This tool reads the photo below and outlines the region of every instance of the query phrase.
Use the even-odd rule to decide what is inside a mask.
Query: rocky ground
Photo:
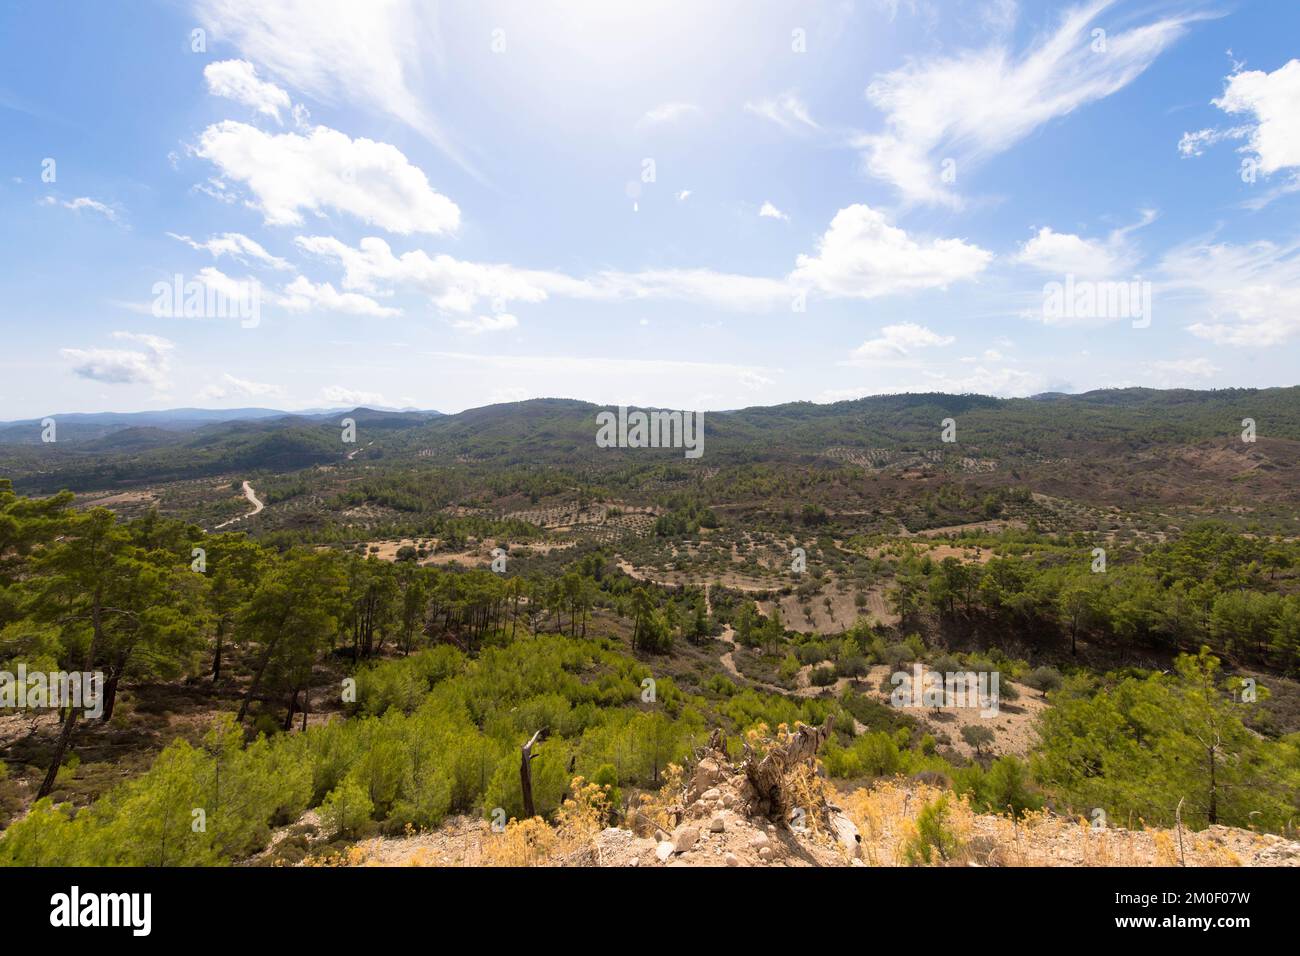
[[[917,862],[906,850],[915,844],[917,818],[923,808],[944,797],[945,792],[914,780],[896,779],[838,794],[820,775],[812,758],[826,734],[802,727],[736,765],[728,760],[720,740],[700,750],[690,771],[628,812],[621,827],[602,826],[597,817],[570,812],[554,827],[539,820],[512,822],[500,833],[483,820],[458,816],[435,830],[364,841],[324,861],[333,864],[381,866],[463,866],[504,865],[658,867],[707,866],[894,866]],[[967,866],[1300,866],[1300,842],[1220,825],[1196,832],[1156,828],[1137,830],[1098,826],[1045,811],[1018,819],[975,812],[950,793],[945,824],[954,841],[944,854],[931,856],[931,865]]]

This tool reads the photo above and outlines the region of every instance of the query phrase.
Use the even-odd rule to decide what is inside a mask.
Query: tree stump
[[[532,737],[521,749],[520,780],[525,819],[530,819],[536,815],[532,791],[531,770],[531,760],[539,756],[532,750],[546,732],[544,728],[534,733]]]
[[[812,760],[831,733],[833,717],[829,716],[820,727],[800,726],[787,743],[771,747],[761,760],[755,760],[755,755],[747,743],[743,770],[754,794],[750,808],[750,812],[783,822],[791,807],[785,793],[785,774],[791,768],[806,760]]]

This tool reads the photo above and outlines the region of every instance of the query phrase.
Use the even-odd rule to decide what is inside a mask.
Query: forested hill
[[[1245,419],[1254,422],[1258,440],[1284,465],[1300,450],[1300,387],[1209,391],[1125,389],[1013,399],[935,393],[879,396],[825,405],[803,402],[704,414],[705,463],[807,461],[809,456],[853,459],[853,455],[913,451],[946,457],[1010,462],[1069,457],[1101,458],[1143,449],[1232,441],[1240,444]],[[145,424],[105,431],[103,425],[65,425],[54,443],[39,442],[39,423],[9,426],[0,447],[0,472],[12,476],[18,489],[31,493],[123,486],[224,473],[232,469],[282,471],[335,462],[354,452],[369,460],[574,465],[617,468],[628,459],[626,451],[595,446],[596,414],[605,407],[565,399],[540,399],[472,409],[453,415],[359,409],[327,415],[271,417],[212,423],[182,430]],[[357,422],[357,443],[340,443],[340,424],[345,417]],[[662,461],[682,458],[680,449],[636,450]],[[940,442],[941,423],[952,418],[956,442]]]

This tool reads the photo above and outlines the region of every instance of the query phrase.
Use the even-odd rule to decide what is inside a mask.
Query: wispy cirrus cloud
[[[207,400],[254,399],[283,398],[287,392],[283,386],[274,384],[258,382],[239,378],[228,373],[223,373],[219,382],[205,386],[199,393],[200,398]]]
[[[665,102],[645,112],[637,124],[641,126],[655,126],[673,123],[700,113],[701,109],[696,104],[685,102]]]
[[[116,209],[105,203],[90,197],[78,197],[71,200],[60,200],[51,196],[41,198],[40,203],[47,206],[59,206],[77,212],[87,210],[98,214],[113,222],[117,222],[119,217]]]
[[[1168,294],[1182,297],[1194,321],[1186,327],[1192,335],[1219,345],[1270,348],[1300,337],[1300,240],[1282,244],[1264,240],[1246,244],[1193,241],[1168,252],[1160,263],[1160,282]]]
[[[260,65],[289,86],[323,103],[356,105],[399,120],[420,133],[465,169],[475,171],[459,146],[428,107],[421,91],[426,65],[441,66],[442,46],[436,6],[416,0],[381,0],[360,4],[347,0],[278,0],[274,4],[256,0],[196,0],[194,7],[200,22],[217,38],[233,44],[250,62]]]
[[[1091,32],[1098,27],[1097,19],[1115,0],[1095,0],[1066,10],[1057,28],[1017,53],[1004,38],[985,47],[917,60],[875,79],[866,90],[867,99],[884,114],[884,130],[855,136],[853,143],[862,150],[864,171],[895,186],[908,202],[960,207],[964,201],[942,174],[944,159],[954,159],[957,169],[966,169],[1010,148],[1043,124],[1118,92],[1143,73],[1160,54],[1182,37],[1196,14],[1172,15],[1131,29],[1108,31],[1099,43]]]
[[[268,252],[261,244],[241,233],[229,232],[213,236],[202,242],[185,235],[168,232],[167,235],[187,245],[194,250],[209,252],[214,258],[228,256],[246,265],[259,264],[278,270],[288,270],[292,268],[289,262]]]
[[[789,132],[804,132],[817,131],[822,128],[812,117],[806,104],[795,91],[786,91],[774,97],[746,102],[744,106],[745,111],[775,124]]]
[[[519,326],[516,316],[506,313],[495,315],[482,315],[467,319],[460,319],[453,321],[452,325],[455,329],[475,335],[513,330]]]

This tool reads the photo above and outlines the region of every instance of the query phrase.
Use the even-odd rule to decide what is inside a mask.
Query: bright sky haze
[[[0,419],[191,406],[464,408],[542,396],[708,410],[904,391],[976,392],[1004,397],[1136,385],[1163,387],[1294,386],[1300,357],[1300,4],[1265,2],[883,2],[475,2],[198,0],[194,3],[16,3],[0,9],[0,304],[7,346],[0,358]]]

